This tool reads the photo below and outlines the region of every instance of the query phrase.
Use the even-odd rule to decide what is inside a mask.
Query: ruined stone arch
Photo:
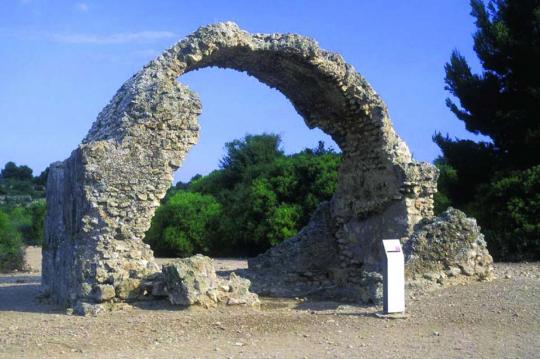
[[[197,142],[201,107],[198,96],[176,79],[182,74],[205,67],[214,66],[243,71],[285,94],[310,128],[318,127],[333,138],[344,154],[336,192],[331,201],[321,205],[306,228],[298,235],[250,262],[251,276],[274,276],[272,288],[261,285],[258,290],[280,295],[309,291],[324,286],[342,289],[366,299],[377,289],[380,267],[380,238],[406,238],[421,218],[432,216],[432,195],[435,190],[436,170],[429,164],[414,162],[405,144],[394,131],[384,104],[368,83],[340,55],[322,50],[312,39],[293,34],[249,34],[233,23],[221,23],[201,28],[163,53],[123,84],[111,101],[102,111],[85,138],[67,160],[51,164],[47,188],[48,207],[43,267],[43,283],[56,301],[69,304],[79,301],[95,301],[106,288],[112,296],[124,300],[136,297],[141,279],[157,270],[151,249],[142,242],[155,210],[171,184],[174,172],[181,164],[190,147]]]

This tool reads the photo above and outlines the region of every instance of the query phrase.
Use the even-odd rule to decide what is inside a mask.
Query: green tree
[[[14,227],[11,222],[8,215],[0,210],[0,271],[8,271],[22,268],[24,261],[22,242],[19,234]]]
[[[30,220],[30,224],[27,230],[24,234],[24,239],[27,244],[32,245],[37,245],[41,246],[43,242],[44,238],[44,224],[46,212],[46,203],[44,199],[42,199],[33,202],[27,209],[29,213]]]
[[[445,67],[446,73],[446,89],[459,100],[459,106],[448,98],[447,104],[456,117],[461,120],[469,131],[487,136],[491,139],[492,143],[477,143],[479,153],[490,151],[495,160],[497,168],[524,169],[539,163],[540,155],[540,65],[540,0],[504,0],[490,1],[487,6],[480,0],[472,0],[471,5],[478,29],[474,36],[474,47],[483,67],[482,75],[473,73],[465,58],[456,50],[452,55],[450,61]],[[440,136],[435,139],[440,145],[448,161],[460,171],[456,166],[467,160],[459,157],[459,151],[452,152],[452,147],[474,145]]]
[[[18,166],[13,162],[8,162],[0,172],[0,194],[12,197],[10,201],[16,204],[27,203],[33,199],[44,197],[45,185],[48,170],[43,171],[38,177],[32,177],[32,169],[24,165]],[[28,198],[22,199],[17,199],[16,196],[23,196]]]
[[[28,233],[32,223],[32,218],[26,206],[18,205],[11,208],[6,212],[13,227],[20,235],[21,239],[24,239],[25,235]]]
[[[33,179],[32,173],[32,169],[27,166],[23,165],[18,167],[14,162],[7,162],[4,168],[0,173],[0,177],[4,179],[13,179],[21,181],[26,181],[24,180],[32,181]]]
[[[509,258],[507,249],[513,248],[521,252],[526,246],[512,245],[505,249],[503,242],[509,240],[511,235],[521,237],[512,239],[530,244],[538,243],[534,231],[524,230],[530,223],[526,224],[522,221],[514,221],[510,212],[495,212],[507,207],[508,203],[523,203],[530,194],[517,190],[515,179],[530,176],[529,170],[540,163],[540,65],[540,0],[500,0],[485,2],[481,0],[471,0],[471,6],[477,29],[474,38],[474,49],[483,67],[481,75],[473,73],[466,60],[458,51],[454,51],[445,67],[446,75],[446,88],[458,101],[447,99],[447,105],[459,120],[463,121],[467,130],[489,137],[486,141],[476,141],[453,139],[439,133],[434,136],[434,140],[442,150],[443,156],[436,164],[442,169],[439,184],[441,194],[436,197],[437,211],[450,204],[467,211],[478,218],[487,235],[488,244],[496,259]],[[499,223],[507,223],[506,227],[497,226],[493,219],[498,217]],[[511,258],[517,258],[525,252],[515,253]]]
[[[456,203],[462,196],[460,192],[456,190],[456,183],[458,182],[457,171],[451,166],[446,163],[443,158],[440,157],[433,162],[439,170],[438,191],[434,196],[434,209],[436,216],[451,206],[456,206]]]
[[[243,140],[234,140],[225,144],[225,148],[227,153],[220,162],[220,166],[223,170],[223,176],[224,184],[228,186],[233,186],[243,179],[257,177],[262,169],[264,170],[265,165],[272,163],[273,160],[284,155],[283,151],[280,147],[281,143],[281,139],[279,135],[273,134],[264,134],[260,135],[246,135]]]
[[[35,177],[34,178],[34,183],[44,189],[46,185],[48,176],[49,169],[48,167],[43,171],[41,172],[39,176]]]
[[[212,196],[183,191],[179,191],[174,194],[162,205],[158,208],[152,222],[151,229],[146,233],[145,241],[151,245],[155,252],[159,255],[174,256],[179,257],[190,256],[198,253],[207,254],[211,253],[214,239],[209,234],[216,233],[217,221],[221,214],[221,206]]]
[[[496,179],[491,183],[481,187],[472,207],[483,227],[484,233],[489,239],[490,249],[500,257],[509,260],[518,260],[522,259],[537,260],[540,256],[540,164],[524,171],[515,171]]]
[[[340,155],[329,149],[322,142],[314,149],[307,149],[294,155],[285,155],[279,146],[281,140],[278,135],[264,134],[262,135],[248,135],[243,139],[234,141],[226,145],[227,153],[222,162],[222,168],[213,172],[207,176],[199,177],[188,185],[189,190],[213,195],[222,205],[224,215],[220,222],[220,235],[223,240],[220,246],[220,253],[232,255],[245,255],[252,256],[260,253],[283,240],[294,236],[301,228],[307,224],[312,214],[321,201],[329,200],[335,191]]]

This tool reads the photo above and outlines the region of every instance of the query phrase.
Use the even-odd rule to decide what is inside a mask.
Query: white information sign
[[[401,313],[405,311],[405,286],[404,263],[404,257],[399,239],[387,239],[383,241],[385,253],[384,278],[384,313]]]

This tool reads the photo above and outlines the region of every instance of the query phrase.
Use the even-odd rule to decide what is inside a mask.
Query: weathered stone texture
[[[412,235],[404,245],[404,252],[406,256],[406,273],[409,281],[425,280],[442,283],[445,279],[462,275],[473,277],[481,280],[490,279],[492,275],[492,266],[493,260],[488,251],[485,240],[475,219],[469,218],[462,212],[456,209],[450,208],[437,217],[425,219],[420,222]]]
[[[336,193],[330,201],[322,205],[306,228],[298,235],[250,262],[254,278],[277,278],[282,293],[308,293],[322,288],[347,295],[363,287],[362,298],[374,297],[380,289],[381,252],[380,243],[381,238],[407,238],[420,219],[432,216],[432,195],[436,189],[437,171],[432,165],[413,161],[406,145],[393,130],[385,105],[366,81],[339,55],[322,50],[312,39],[292,34],[249,34],[232,23],[222,23],[201,28],[163,53],[126,82],[100,114],[82,143],[66,161],[52,165],[47,190],[49,204],[43,266],[45,284],[55,300],[68,304],[80,301],[101,301],[104,285],[114,287],[116,298],[127,299],[140,293],[141,280],[157,271],[152,252],[142,241],[155,210],[171,183],[173,173],[180,165],[189,149],[198,139],[198,121],[201,105],[197,96],[176,79],[184,73],[206,67],[215,66],[243,71],[285,94],[310,128],[318,127],[334,139],[344,153]]]
[[[254,306],[259,304],[258,296],[249,291],[250,285],[250,281],[246,279],[239,277],[234,273],[231,273],[228,280],[217,277],[212,259],[208,257],[200,255],[177,260],[172,263],[163,266],[162,270],[165,287],[168,294],[169,301],[173,304],[186,306],[196,304],[206,307],[211,307],[223,302],[228,305],[238,305],[243,304]]]
[[[184,305],[190,305],[204,301],[205,297],[207,298],[207,292],[217,287],[217,276],[211,259],[201,255],[191,257],[177,260],[170,264],[164,265],[162,269],[170,302],[173,304]]]

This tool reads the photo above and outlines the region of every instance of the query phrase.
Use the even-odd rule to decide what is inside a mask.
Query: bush
[[[19,233],[22,240],[24,240],[25,235],[28,233],[32,224],[32,219],[29,212],[28,208],[22,205],[17,205],[6,211],[6,213],[13,228]]]
[[[44,199],[40,199],[32,202],[29,206],[17,205],[10,208],[4,208],[4,213],[7,215],[12,227],[20,234],[20,237],[23,242],[28,245],[34,245],[41,246],[44,238],[44,222],[46,210],[46,203]]]
[[[483,229],[490,252],[496,260],[504,259],[509,260],[539,260],[540,254],[540,164],[524,171],[517,171],[499,178],[487,185],[481,186],[472,210],[474,215],[478,220]]]
[[[219,235],[222,239],[215,248],[219,255],[254,256],[297,234],[299,230],[309,222],[311,216],[321,201],[329,200],[335,192],[337,181],[337,172],[341,157],[331,149],[327,149],[322,142],[314,149],[307,149],[294,155],[285,155],[279,147],[279,136],[264,134],[255,136],[248,135],[242,141],[236,140],[226,146],[228,153],[221,162],[222,168],[213,172],[207,176],[199,176],[186,186],[192,191],[213,195],[223,208],[223,216],[220,220]]]
[[[26,244],[33,245],[41,246],[43,242],[44,238],[44,223],[46,211],[46,203],[44,199],[33,202],[28,209],[30,220],[30,224],[27,230],[24,234],[24,240]]]
[[[438,191],[434,195],[434,211],[436,215],[443,213],[447,208],[455,205],[450,198],[456,198],[454,195],[456,191],[456,185],[458,182],[457,171],[453,167],[446,163],[443,159],[439,157],[433,162],[439,171],[439,176],[437,184]]]
[[[199,253],[204,254],[210,254],[213,246],[213,235],[216,231],[217,221],[221,214],[221,206],[212,196],[183,191],[178,191],[169,197],[157,210],[150,229],[147,233],[145,240],[153,249],[157,255],[166,256],[185,257]]]
[[[0,212],[0,271],[21,270],[24,264],[24,260],[23,245],[19,234],[14,227],[11,222],[8,215],[4,212]]]

